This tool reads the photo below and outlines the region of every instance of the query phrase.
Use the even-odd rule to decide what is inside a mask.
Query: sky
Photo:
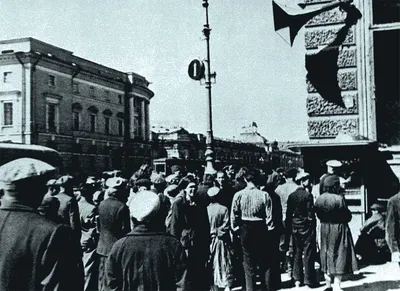
[[[202,32],[205,21],[205,10],[202,6],[202,0],[100,0],[14,0],[0,2],[2,15],[0,19],[1,39],[32,37],[71,51],[76,55],[121,71],[138,73],[151,82],[150,88],[155,94],[150,105],[150,125],[180,125],[193,132],[205,134],[207,129],[208,94],[205,86],[188,77],[188,65],[194,59],[204,60],[206,56],[206,44]],[[305,53],[303,31],[299,33],[292,48],[273,30],[272,0],[209,0],[209,22],[212,30],[210,40],[211,71],[216,73],[216,83],[212,85],[213,132],[215,137],[230,138],[237,137],[244,127],[256,122],[258,126],[258,132],[270,140],[307,140],[306,86]]]

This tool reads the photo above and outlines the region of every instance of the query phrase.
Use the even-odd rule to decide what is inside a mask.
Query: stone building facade
[[[386,199],[398,191],[398,180],[395,175],[400,176],[400,165],[398,157],[400,152],[400,89],[399,85],[400,73],[400,2],[387,0],[376,1],[370,0],[354,0],[352,10],[336,8],[319,14],[311,19],[305,26],[306,67],[308,71],[307,78],[307,103],[309,143],[302,146],[305,168],[314,174],[316,184],[318,177],[326,171],[325,160],[336,159],[343,161],[342,174],[346,179],[353,175],[357,176],[356,182],[349,186],[348,199],[350,207],[353,211],[354,224],[360,224],[364,221],[372,203]],[[310,77],[313,69],[307,61],[317,60],[319,55],[320,65],[319,72],[321,76],[334,76],[338,85],[339,99],[332,99],[323,88],[316,88]],[[331,1],[317,0],[304,0],[309,8],[329,3]],[[348,19],[355,16],[356,22]]]
[[[18,143],[44,145],[58,150],[63,158],[63,171],[73,174],[98,174],[104,170],[130,168],[150,160],[149,103],[154,94],[148,87],[149,83],[144,77],[134,73],[125,73],[76,56],[72,52],[32,38],[17,39],[0,41],[0,74],[2,78],[0,82],[0,140]],[[126,155],[128,161],[124,166],[123,159]]]

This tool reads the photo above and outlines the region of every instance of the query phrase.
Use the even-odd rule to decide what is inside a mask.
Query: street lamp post
[[[210,35],[211,29],[209,24],[208,11],[208,0],[203,0],[202,6],[205,8],[206,14],[206,23],[204,24],[203,33],[205,37],[207,45],[207,57],[205,61],[207,62],[207,72],[205,75],[205,86],[207,91],[208,97],[208,118],[206,142],[206,153],[205,151],[206,163],[205,174],[215,174],[216,172],[213,166],[214,159],[213,154],[214,154],[213,149],[213,138],[212,115],[212,94],[211,90],[212,86],[212,77],[215,81],[216,73],[211,73],[210,52]]]

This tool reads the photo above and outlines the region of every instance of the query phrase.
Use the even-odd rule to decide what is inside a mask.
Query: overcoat
[[[184,278],[186,270],[186,256],[184,251],[178,240],[174,237],[163,232],[155,232],[142,225],[134,227],[133,231],[122,238],[115,243],[107,260],[106,267],[106,290],[172,290],[181,289],[185,290],[184,283]]]
[[[320,252],[321,260],[321,270],[326,273],[332,275],[339,275],[350,274],[357,270],[357,264],[352,237],[348,224],[351,220],[352,216],[350,211],[347,207],[344,197],[340,194],[324,193],[317,198],[315,204],[316,213],[321,222],[321,248]]]
[[[82,290],[83,274],[82,269],[78,268],[76,259],[79,251],[76,247],[75,239],[70,227],[55,223],[38,214],[34,209],[16,202],[3,201],[0,211],[0,290]]]

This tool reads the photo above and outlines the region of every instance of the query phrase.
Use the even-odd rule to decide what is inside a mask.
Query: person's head
[[[327,192],[328,193],[338,194],[341,192],[340,181],[339,177],[336,175],[330,175],[332,176],[328,176],[324,181],[324,186],[323,193]]]
[[[247,167],[241,167],[236,174],[235,179],[236,181],[240,182],[244,182],[244,177],[245,173],[249,170],[248,169]]]
[[[119,177],[112,177],[114,178],[110,178],[106,181],[107,189],[107,195],[110,197],[114,197],[123,202],[127,201],[129,195],[129,191],[127,185],[127,180],[123,178]]]
[[[296,177],[296,182],[301,186],[304,188],[306,188],[310,186],[310,174],[306,172],[303,171],[303,172],[298,173]]]
[[[243,176],[244,180],[247,184],[254,183],[252,184],[257,184],[257,183],[259,180],[259,173],[256,169],[252,168],[249,168],[244,174]]]
[[[38,208],[39,213],[45,217],[49,219],[54,221],[57,218],[58,214],[58,210],[60,206],[60,201],[55,197],[51,196],[47,196],[43,198],[43,199],[40,206]]]
[[[203,184],[205,185],[212,186],[214,184],[215,178],[215,174],[213,174],[205,173],[203,179]]]
[[[327,173],[332,174],[333,174],[337,173],[342,165],[342,163],[340,161],[336,160],[330,160],[326,162],[327,169]]]
[[[227,181],[227,178],[226,173],[222,171],[218,171],[216,175],[216,181],[219,187],[224,187]]]
[[[229,166],[225,166],[224,169],[223,169],[226,174],[227,179],[232,180],[230,181],[234,180],[235,176],[235,167],[232,165],[227,165]]]
[[[145,225],[153,229],[161,228],[164,224],[165,218],[167,217],[160,217],[160,215],[166,215],[160,210],[161,206],[161,202],[159,196],[153,192],[145,190],[137,193],[131,200],[129,204],[130,215],[133,223],[135,226],[140,225]]]
[[[68,195],[73,196],[73,177],[69,175],[63,175],[65,176],[61,176],[56,182],[57,186],[58,184],[60,188],[60,192],[62,192]]]
[[[185,192],[185,194],[191,198],[193,198],[194,197],[197,190],[197,185],[194,178],[191,176],[187,176],[183,178],[182,178],[179,183],[178,185],[178,189]]]
[[[211,203],[217,202],[219,198],[220,192],[220,188],[216,187],[212,187],[208,189],[207,194]]]
[[[135,185],[136,189],[137,187],[137,192],[145,190],[150,190],[152,185],[150,180],[148,179],[143,178],[141,179],[136,180]]]
[[[0,180],[2,184],[1,186],[4,194],[3,201],[15,201],[21,204],[29,206],[36,209],[41,203],[47,189],[46,183],[50,177],[49,176],[55,173],[56,169],[52,166],[42,161],[30,158],[20,158],[5,164],[0,167]]]
[[[57,180],[55,179],[52,179],[48,180],[46,184],[48,189],[47,193],[52,196],[57,194],[59,191],[59,187],[56,183]]]
[[[297,175],[298,171],[296,168],[291,168],[287,170],[286,175],[286,179],[290,181],[294,181]]]
[[[176,185],[169,185],[164,191],[164,195],[166,195],[166,196],[174,198],[175,197],[179,194],[178,186]]]
[[[151,176],[152,187],[155,191],[156,190],[157,193],[163,193],[167,185],[163,174],[155,174]]]
[[[384,211],[385,210],[383,205],[376,203],[374,203],[371,207],[372,214],[378,214],[378,213],[382,214]]]

